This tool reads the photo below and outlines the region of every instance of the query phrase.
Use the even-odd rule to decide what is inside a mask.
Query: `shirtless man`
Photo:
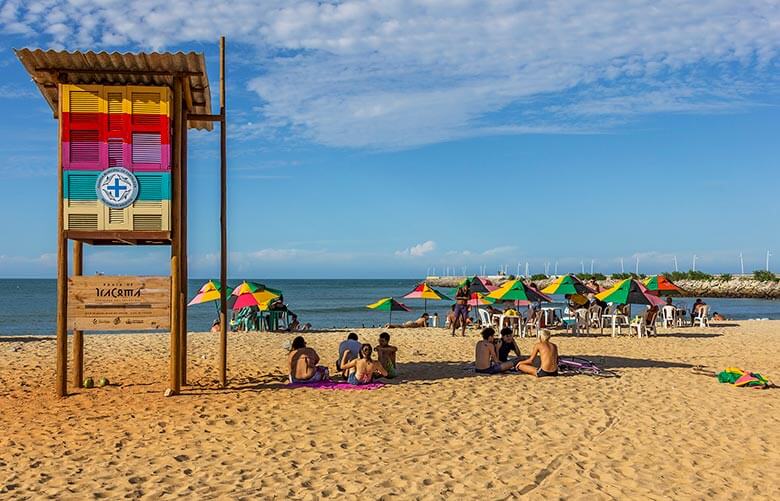
[[[310,383],[327,380],[329,375],[327,367],[317,365],[320,359],[315,350],[306,346],[306,342],[302,336],[298,336],[293,340],[288,358],[288,371],[290,383]]]
[[[526,359],[521,361],[516,365],[516,369],[521,372],[539,377],[558,376],[558,346],[550,342],[551,332],[545,329],[540,332],[540,341],[533,346],[530,356]],[[537,355],[540,357],[541,363],[538,369],[533,365],[533,363]]]
[[[513,361],[501,363],[499,360],[494,340],[495,336],[495,330],[489,327],[482,330],[482,340],[477,343],[475,349],[475,372],[481,374],[498,374],[512,369],[514,365]]]
[[[378,374],[384,377],[388,377],[388,372],[379,362],[372,359],[372,348],[370,344],[363,344],[361,348],[359,358],[341,364],[342,369],[349,371],[348,382],[353,385],[359,385],[368,384],[372,382],[374,374]]]
[[[388,378],[393,378],[397,376],[396,361],[397,347],[393,346],[389,344],[390,336],[388,332],[382,332],[379,336],[379,343],[374,350],[377,354],[379,363],[387,370]]]
[[[451,323],[452,331],[452,336],[455,336],[455,332],[459,319],[460,323],[462,336],[465,337],[465,335],[469,307],[468,302],[470,296],[469,285],[467,282],[456,291],[456,302],[454,310],[455,321]]]

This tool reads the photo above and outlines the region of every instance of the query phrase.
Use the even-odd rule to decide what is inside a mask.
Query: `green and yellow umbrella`
[[[662,306],[666,303],[662,299],[650,293],[642,283],[635,279],[626,279],[617,283],[612,287],[596,295],[595,297],[605,302],[623,305],[628,304],[653,305]]]
[[[221,285],[220,281],[210,280],[200,288],[198,292],[188,304],[188,306],[219,300],[221,296]],[[229,296],[232,292],[231,287],[227,287],[227,293]]]
[[[541,290],[542,293],[554,295],[577,294],[585,295],[586,294],[595,292],[583,283],[583,282],[573,275],[567,274],[556,279],[549,285]]]
[[[389,311],[389,323],[391,323],[392,313],[394,311],[411,311],[408,307],[391,297],[387,297],[366,306],[367,308],[382,311]]]
[[[549,302],[551,299],[545,295],[526,285],[520,280],[509,280],[502,285],[497,289],[487,294],[486,298],[504,301],[524,301],[535,302],[540,301]]]
[[[682,293],[683,291],[680,287],[675,284],[664,275],[653,275],[643,280],[643,283],[649,292],[659,295],[663,294],[667,295],[677,293]]]

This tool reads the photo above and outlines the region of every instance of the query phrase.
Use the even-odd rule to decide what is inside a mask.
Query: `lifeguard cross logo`
[[[122,209],[131,205],[138,196],[139,186],[137,179],[134,174],[122,167],[112,167],[101,172],[96,183],[96,191],[99,199],[111,208],[118,209]]]

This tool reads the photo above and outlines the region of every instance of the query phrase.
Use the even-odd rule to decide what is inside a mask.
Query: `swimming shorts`
[[[385,365],[384,367],[388,373],[387,378],[393,378],[397,377],[397,371],[395,367],[390,360]]]
[[[555,371],[551,372],[546,371],[541,368],[538,368],[536,374],[537,377],[554,377],[558,376],[558,370],[556,369]]]
[[[467,318],[468,314],[468,305],[466,304],[457,304],[455,305],[454,314],[456,319],[460,317],[465,318],[463,319]]]
[[[289,375],[289,382],[296,384],[303,384],[314,383],[322,381],[327,380],[329,376],[329,371],[327,367],[321,366],[316,366],[314,373],[312,377],[308,379],[296,379],[293,375]]]
[[[367,384],[372,382],[371,376],[362,380],[359,380],[356,376],[356,371],[352,371],[349,375],[347,380],[349,384],[354,385],[362,385]]]
[[[475,369],[475,372],[481,374],[497,374],[501,373],[501,364],[493,363],[490,367],[483,369]]]

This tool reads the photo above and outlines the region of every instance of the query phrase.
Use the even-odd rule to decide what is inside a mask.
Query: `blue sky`
[[[638,257],[642,273],[672,270],[674,255],[685,270],[697,254],[697,268],[708,272],[738,272],[741,251],[748,271],[764,267],[767,249],[780,250],[779,159],[780,5],[762,1],[588,2],[449,2],[437,1],[295,2],[208,2],[79,0],[0,3],[0,171],[0,277],[47,277],[55,275],[56,171],[56,121],[10,49],[16,47],[116,50],[192,50],[206,52],[213,89],[217,89],[217,38],[224,33],[228,39],[231,275],[261,278],[334,277],[419,277],[428,271],[520,268],[536,273],[557,262],[561,272],[593,269],[606,273],[633,268]],[[214,276],[218,268],[218,135],[217,131],[190,135],[191,275]],[[87,248],[86,272],[165,273],[167,248]]]

